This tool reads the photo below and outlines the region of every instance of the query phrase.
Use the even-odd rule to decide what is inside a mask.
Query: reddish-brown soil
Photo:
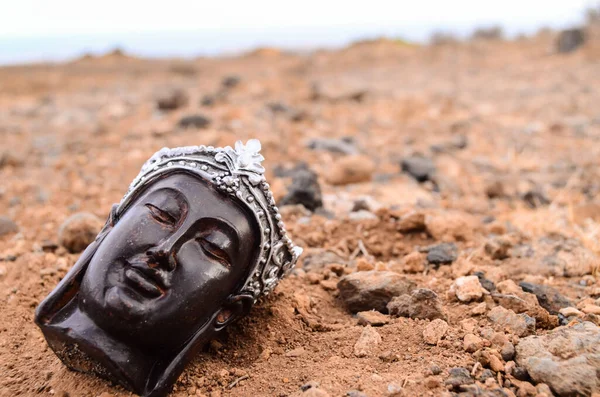
[[[68,371],[48,347],[33,320],[34,309],[79,257],[47,242],[57,243],[60,224],[74,212],[90,212],[105,220],[112,204],[118,202],[146,159],[163,146],[172,147],[201,144],[222,146],[255,137],[262,140],[267,172],[277,198],[283,197],[291,180],[275,176],[274,167],[306,162],[319,176],[328,217],[322,211],[310,216],[294,206],[281,209],[295,243],[306,249],[296,271],[254,308],[250,316],[231,327],[221,340],[213,342],[179,378],[173,396],[287,396],[300,392],[300,387],[312,381],[333,397],[358,389],[369,396],[402,395],[442,395],[450,367],[465,367],[477,377],[483,369],[473,354],[463,350],[464,320],[470,318],[482,329],[493,326],[485,313],[497,304],[488,297],[483,315],[470,312],[479,302],[459,303],[449,290],[455,278],[482,270],[492,282],[524,280],[554,286],[576,306],[597,305],[600,292],[598,265],[600,223],[600,53],[590,45],[568,55],[554,54],[549,37],[513,42],[481,42],[433,47],[414,47],[388,41],[358,44],[342,50],[317,52],[304,57],[266,48],[241,57],[187,61],[142,60],[116,54],[58,65],[0,68],[0,212],[18,224],[19,232],[0,236],[0,395],[125,396],[131,393],[91,376]],[[323,256],[326,249],[339,255],[347,273],[371,268],[398,271],[421,287],[436,290],[448,315],[449,332],[435,345],[425,344],[422,333],[429,321],[390,317],[389,324],[375,328],[383,339],[366,358],[354,355],[354,345],[364,329],[339,299],[336,284],[340,277],[325,264],[303,271],[306,256]],[[359,156],[352,161],[366,172],[366,182],[333,184],[342,154],[312,150],[305,145],[313,137],[353,137]],[[441,241],[456,242],[460,257],[452,264],[410,273],[402,261],[405,255]],[[431,158],[437,167],[435,182],[418,183],[399,168],[402,158],[419,153]],[[496,236],[507,239],[513,247],[530,247],[536,254],[493,259],[483,247]],[[186,106],[167,113],[156,110],[156,97],[168,88],[179,87],[191,98]],[[552,254],[548,240],[575,240],[564,269],[549,269],[542,258]],[[413,209],[428,218],[428,230],[400,233],[394,224]],[[355,200],[368,195],[381,206],[373,219],[348,219]],[[239,75],[240,83],[209,107],[199,105],[202,97],[219,91],[224,76]],[[505,387],[506,393],[520,393],[519,381],[501,370],[481,388]],[[178,129],[179,118],[197,113],[212,119],[207,129]],[[275,113],[268,105],[278,101],[292,110]],[[466,138],[466,148],[453,145]],[[436,365],[442,373],[431,374]]]

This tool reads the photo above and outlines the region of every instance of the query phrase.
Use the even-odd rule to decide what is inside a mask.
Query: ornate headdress
[[[265,180],[264,174],[265,168],[260,164],[264,157],[260,154],[261,144],[257,139],[251,139],[244,145],[241,141],[237,141],[234,149],[228,146],[224,148],[217,148],[210,146],[190,146],[170,149],[164,148],[154,154],[143,166],[140,172],[131,184],[117,209],[117,215],[121,214],[138,191],[161,174],[175,170],[183,170],[194,173],[206,180],[213,183],[221,190],[235,197],[254,214],[260,229],[260,252],[248,278],[238,292],[251,294],[255,300],[262,294],[268,294],[285,275],[294,267],[302,249],[294,245],[287,234],[269,185]]]

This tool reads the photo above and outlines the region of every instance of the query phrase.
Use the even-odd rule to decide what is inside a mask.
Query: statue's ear
[[[118,221],[117,210],[120,206],[117,204],[113,204],[113,205],[110,212],[105,224],[99,233],[96,238],[96,240],[99,240],[105,237],[112,228],[117,222]]]
[[[233,322],[243,317],[248,314],[254,303],[254,298],[250,295],[242,294],[229,297],[216,316],[214,326],[217,331],[222,329]]]

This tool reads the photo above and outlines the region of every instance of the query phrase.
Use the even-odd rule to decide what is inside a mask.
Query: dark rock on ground
[[[338,284],[341,299],[343,300],[349,310],[354,313],[361,311],[374,310],[387,313],[387,305],[393,297],[410,293],[414,288],[414,283],[395,272],[387,271],[373,271],[356,272],[342,277]]]
[[[521,282],[519,285],[525,292],[532,293],[537,297],[539,304],[551,314],[557,314],[563,308],[573,306],[572,302],[564,296],[555,288],[548,286],[525,282]]]
[[[485,277],[485,273],[480,271],[478,271],[473,273],[473,275],[477,276],[482,287],[488,291],[488,292],[492,292],[496,291],[496,287],[494,283],[490,280],[486,278]]]
[[[286,113],[291,111],[292,109],[284,103],[282,102],[275,101],[273,102],[269,102],[266,106],[274,113]]]
[[[306,145],[309,149],[327,151],[333,153],[347,154],[349,155],[358,153],[358,151],[352,139],[353,138],[332,139],[328,138],[316,138],[310,140]]]
[[[546,194],[540,189],[531,189],[522,194],[521,198],[529,207],[533,209],[545,206],[551,203]]]
[[[323,206],[321,190],[318,180],[317,174],[311,170],[307,169],[300,169],[294,173],[292,180],[292,184],[289,186],[287,194],[281,199],[279,203],[281,206],[297,204],[301,204],[309,210],[313,211]]]
[[[457,246],[453,243],[440,243],[429,248],[427,255],[427,261],[431,264],[439,266],[449,264],[456,260],[458,255],[458,250]]]
[[[16,223],[15,223],[9,218],[5,216],[0,216],[0,236],[6,235],[7,234],[14,233],[18,232],[19,228]]]
[[[210,95],[206,94],[208,95],[204,95],[200,101],[200,105],[202,106],[209,107],[214,106],[217,101],[217,97],[214,95]]]
[[[600,331],[600,327],[590,322],[583,322],[572,326],[560,326],[544,336],[532,336],[521,339],[516,348],[516,362],[527,370],[528,374],[535,382],[548,384],[557,396],[589,396],[600,391]]]
[[[517,366],[512,369],[512,370],[511,374],[517,379],[521,381],[527,381],[531,380],[528,373],[526,369],[522,367]]]
[[[346,393],[346,396],[349,397],[368,397],[366,394],[360,391],[356,390],[351,390]]]
[[[461,386],[475,383],[469,372],[466,368],[460,367],[456,367],[449,370],[449,377],[446,379],[445,384],[457,390]]]
[[[447,316],[437,294],[433,290],[422,288],[412,290],[411,294],[405,294],[395,297],[386,305],[390,315],[408,317],[415,319],[440,319],[447,320]]]
[[[195,115],[186,116],[180,119],[177,125],[182,128],[197,128],[201,129],[209,126],[211,122],[209,118],[199,114]]]
[[[224,77],[221,83],[222,86],[229,89],[235,87],[239,85],[241,81],[240,77],[235,75],[232,75]]]
[[[586,39],[585,31],[580,28],[574,28],[561,31],[558,36],[556,42],[556,48],[559,53],[567,53],[571,52],[575,50],[585,43]]]
[[[189,98],[186,92],[181,89],[172,89],[161,93],[157,100],[157,108],[164,111],[169,111],[184,107],[188,104]]]
[[[414,156],[403,159],[401,163],[401,170],[406,173],[410,175],[419,182],[424,182],[432,179],[433,173],[434,175],[436,169],[434,164],[432,160],[428,158],[419,156]]]
[[[83,212],[72,215],[64,221],[59,230],[59,243],[72,253],[78,253],[84,250],[94,240],[104,224],[98,217],[90,213]]]

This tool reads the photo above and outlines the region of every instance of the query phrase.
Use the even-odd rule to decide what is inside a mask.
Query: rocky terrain
[[[209,145],[221,146],[255,137],[262,141],[268,176],[291,236],[305,250],[295,271],[243,319],[207,348],[177,381],[173,396],[351,396],[600,396],[600,49],[592,40],[573,51],[556,51],[553,33],[511,42],[485,39],[431,46],[414,46],[388,39],[359,43],[344,49],[300,55],[267,48],[232,58],[184,60],[142,60],[117,52],[100,57],[85,57],[66,64],[0,68],[0,396],[34,395],[114,397],[132,394],[94,377],[68,371],[48,347],[33,321],[34,308],[57,284],[100,229],[113,203],[117,203],[145,160],[162,146]]]

